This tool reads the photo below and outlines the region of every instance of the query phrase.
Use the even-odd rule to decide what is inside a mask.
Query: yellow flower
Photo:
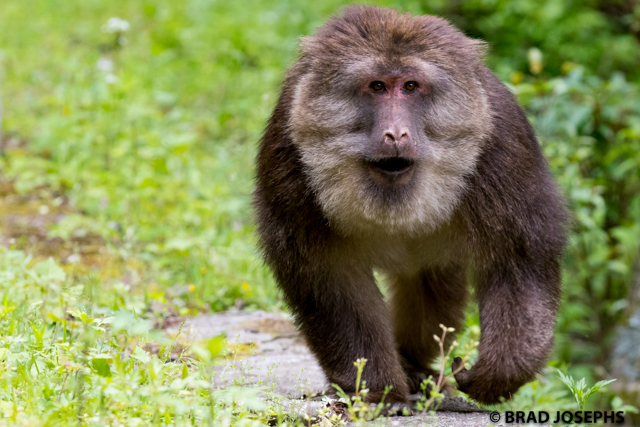
[[[524,77],[524,73],[520,72],[522,71],[518,71],[511,74],[511,83],[516,86],[523,82]]]
[[[189,291],[191,291],[191,292],[195,290],[195,288],[196,288],[194,284],[190,284],[189,287]]]
[[[243,290],[248,290],[250,289],[250,285],[246,282],[243,282],[241,286]]]

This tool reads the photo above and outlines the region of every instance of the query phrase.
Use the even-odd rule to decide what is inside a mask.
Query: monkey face
[[[416,161],[427,154],[424,149],[426,145],[418,145],[417,142],[424,137],[418,125],[420,117],[414,113],[419,109],[428,87],[425,79],[418,79],[418,73],[406,72],[380,73],[364,79],[363,86],[357,94],[357,99],[364,117],[369,119],[367,124],[365,120],[362,127],[368,130],[368,141],[362,148],[362,160],[372,179],[379,187],[396,189],[411,183],[415,170]]]
[[[322,28],[318,35],[303,41],[303,56],[291,73],[299,75],[293,88],[289,126],[293,141],[299,148],[310,182],[327,217],[346,233],[385,229],[392,232],[432,231],[450,218],[464,189],[465,177],[471,173],[491,123],[488,101],[479,78],[481,63],[477,51],[471,48],[462,62],[459,54],[446,51],[440,40],[429,40],[428,22],[421,17],[407,18],[400,15],[401,20],[392,21],[383,27],[372,26],[351,36],[348,44],[329,37],[342,32],[324,33]],[[393,24],[400,26],[414,25],[420,37],[405,46],[395,40]],[[406,28],[397,30],[407,34]]]

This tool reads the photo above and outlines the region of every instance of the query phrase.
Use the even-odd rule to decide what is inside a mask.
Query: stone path
[[[226,333],[228,341],[236,353],[227,364],[221,366],[216,377],[219,386],[234,385],[263,386],[286,398],[283,404],[283,410],[301,417],[309,416],[312,420],[325,405],[323,401],[304,399],[330,388],[320,367],[293,325],[290,317],[282,313],[253,312],[236,311],[200,316],[187,320],[184,325],[179,340],[187,342],[202,340]],[[490,413],[460,398],[445,398],[435,415],[420,415],[405,417],[390,417],[377,420],[370,425],[383,426],[416,426],[429,425],[443,427],[470,427],[501,426],[506,424],[500,422],[492,423],[489,418]],[[170,334],[175,335],[179,329],[177,325],[166,330]]]

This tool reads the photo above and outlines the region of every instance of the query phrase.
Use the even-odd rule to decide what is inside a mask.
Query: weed
[[[439,324],[442,331],[442,336],[434,335],[434,340],[438,343],[440,351],[439,370],[438,380],[434,380],[431,376],[421,383],[422,397],[416,404],[416,408],[424,414],[429,410],[433,414],[444,397],[443,388],[454,376],[457,373],[464,368],[464,364],[468,361],[479,342],[472,340],[466,344],[461,358],[462,362],[457,370],[451,372],[445,375],[446,364],[450,359],[451,354],[459,345],[458,341],[453,341],[446,352],[444,346],[447,333],[452,333],[456,329]]]
[[[575,381],[573,377],[562,373],[561,371],[557,370],[558,374],[563,382],[570,390],[573,394],[580,411],[584,411],[586,403],[589,397],[603,387],[617,380],[615,379],[599,381],[590,388],[587,388],[585,377],[578,381]]]

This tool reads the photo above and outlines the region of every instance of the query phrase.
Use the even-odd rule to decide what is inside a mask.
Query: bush
[[[565,260],[564,279],[564,303],[558,323],[558,355],[562,360],[579,364],[608,366],[614,328],[622,321],[631,296],[634,266],[640,246],[640,88],[627,81],[622,73],[616,73],[608,80],[586,75],[583,69],[578,67],[564,77],[518,85],[515,90],[531,115],[533,123],[541,138],[544,152],[566,195],[574,218],[573,231]]]

